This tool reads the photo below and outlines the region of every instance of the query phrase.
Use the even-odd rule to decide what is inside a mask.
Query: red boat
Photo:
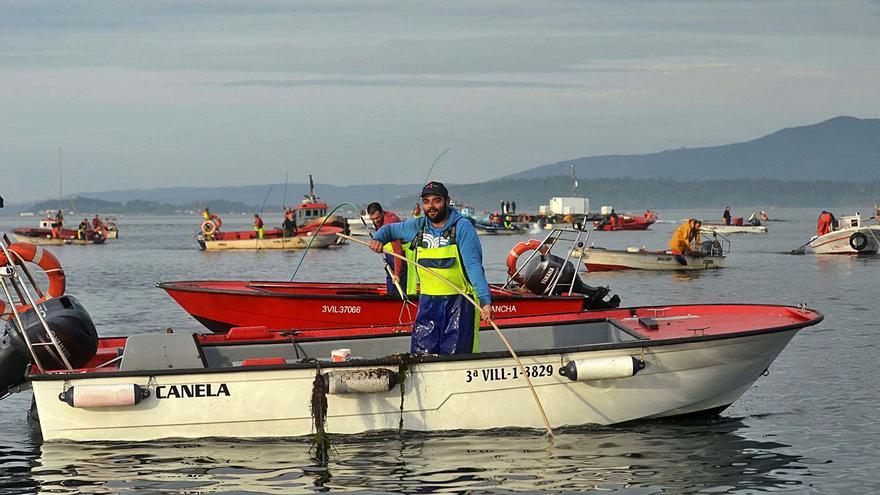
[[[411,324],[416,315],[418,298],[412,298],[406,304],[398,297],[389,296],[383,284],[258,281],[182,281],[159,283],[158,287],[163,289],[189,313],[207,328],[220,334],[234,327],[264,326],[273,329],[319,329],[352,326],[386,326]],[[591,308],[598,299],[580,294],[556,296],[542,296],[503,289],[497,285],[492,285],[493,310],[497,319],[548,314],[583,311]],[[600,288],[604,295],[608,289]]]
[[[648,209],[644,215],[635,215],[625,214],[617,215],[617,220],[613,224],[607,219],[594,222],[594,230],[603,231],[638,230],[647,230],[657,219],[656,214]]]

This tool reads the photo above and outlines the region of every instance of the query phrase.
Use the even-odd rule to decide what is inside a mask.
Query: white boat
[[[46,441],[148,441],[166,438],[235,437],[263,438],[311,435],[318,428],[330,433],[351,434],[400,428],[421,431],[483,430],[504,427],[542,428],[544,422],[524,376],[529,376],[551,427],[612,423],[695,414],[717,415],[735,401],[757,380],[800,329],[820,322],[824,316],[812,309],[764,305],[694,305],[629,308],[511,318],[502,324],[503,331],[523,362],[520,368],[492,329],[480,331],[480,352],[450,356],[410,356],[408,327],[395,326],[367,337],[304,338],[288,331],[271,331],[263,327],[241,327],[222,334],[164,333],[100,339],[88,313],[74,296],[60,295],[41,303],[38,311],[13,304],[13,290],[5,283],[0,285],[13,315],[7,324],[0,354],[0,397],[31,386],[35,403],[30,416]],[[4,257],[0,262],[5,280],[23,291],[23,268],[9,262],[9,248],[0,243]]]
[[[686,255],[674,254],[668,251],[651,251],[644,248],[632,247],[622,250],[617,250],[591,246],[584,251],[583,258],[588,271],[592,272],[603,271],[632,270],[701,270],[723,268],[725,264],[725,255],[719,251],[704,255]],[[572,256],[575,258],[579,255],[575,252]]]
[[[491,329],[480,335],[481,352],[469,355],[399,358],[410,348],[409,335],[397,333],[367,338],[297,341],[280,333],[256,342],[253,334],[202,335],[169,333],[100,340],[96,355],[78,368],[58,371],[34,370],[28,375],[43,440],[106,441],[146,441],[164,438],[305,436],[315,431],[310,404],[320,374],[319,393],[327,395],[327,432],[350,434],[399,428],[422,431],[479,430],[506,427],[541,428],[543,423],[522,373]],[[788,307],[732,305],[691,307],[640,308],[516,319],[505,323],[503,331],[521,357],[552,427],[589,424],[606,424],[700,413],[717,414],[738,399],[771,363],[800,328],[820,322],[819,313]],[[70,296],[62,296],[49,311],[50,317],[62,303],[69,308],[57,315],[65,318],[81,306]],[[360,358],[331,363],[333,351],[344,348]]]
[[[719,223],[703,223],[700,231],[712,232],[720,234],[736,234],[740,233],[763,234],[768,232],[768,227],[764,225],[752,225],[748,224],[738,225],[727,225]]]
[[[838,227],[823,235],[815,238],[808,244],[815,254],[866,254],[877,253],[880,248],[880,224],[863,225],[861,217],[859,213],[851,216],[843,216],[838,219]]]

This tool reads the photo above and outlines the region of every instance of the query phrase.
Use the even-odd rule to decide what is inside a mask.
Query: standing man
[[[282,224],[283,233],[283,237],[287,238],[294,236],[297,229],[296,223],[293,211],[288,209],[285,214],[285,218]]]
[[[261,240],[263,239],[265,230],[264,227],[264,223],[259,214],[254,214],[254,229],[257,234],[257,238]]]
[[[392,267],[391,273],[386,273],[386,284],[388,295],[394,297],[401,297],[395,284],[402,284],[402,288],[408,294],[416,294],[416,277],[409,277],[409,272],[414,274],[414,270],[408,270],[407,262],[386,253],[385,258],[388,267]],[[367,212],[374,226],[377,230],[386,225],[397,223],[402,221],[394,212],[384,211],[380,203],[374,202],[367,205]],[[394,240],[383,245],[384,252],[392,252],[400,256],[409,257],[406,252],[411,244],[398,240]]]
[[[441,183],[433,181],[425,185],[420,196],[425,216],[383,226],[370,244],[373,251],[381,254],[384,243],[396,240],[409,240],[415,252],[416,261],[420,267],[431,268],[434,273],[419,269],[420,292],[418,313],[413,326],[411,349],[412,354],[435,354],[450,355],[477,351],[479,322],[480,318],[487,320],[492,318],[491,298],[482,263],[482,247],[473,225],[449,205],[450,199],[446,187]],[[437,273],[462,291],[475,297],[481,306],[479,318],[475,307],[462,296],[433,274]]]
[[[92,220],[92,230],[97,231],[98,228],[103,226],[103,223],[99,216],[96,214]]]
[[[727,206],[724,211],[723,214],[723,224],[726,225],[731,225],[731,217],[730,206]]]

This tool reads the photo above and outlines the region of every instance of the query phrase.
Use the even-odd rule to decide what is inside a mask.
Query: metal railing
[[[0,266],[0,284],[8,306],[12,313],[11,324],[16,326],[35,364],[41,373],[45,372],[45,367],[37,354],[37,348],[43,347],[70,371],[74,369],[71,365],[61,345],[45,319],[45,312],[40,306],[25,283],[24,278],[28,281],[32,289],[42,298],[42,293],[19,255],[10,249],[11,243],[5,232],[0,234],[0,250],[6,259],[6,263]],[[25,306],[30,306],[33,310],[50,341],[46,342],[32,342],[26,330],[18,305]],[[13,291],[17,297],[18,306],[13,296]]]
[[[541,247],[533,251],[521,266],[517,268],[513,275],[509,275],[502,289],[508,289],[512,282],[516,281],[517,277],[523,269],[535,256],[540,255],[543,247],[547,246],[547,254],[549,255],[559,242],[565,244],[570,243],[571,247],[567,249],[562,268],[555,274],[544,295],[553,294],[564,272],[564,267],[572,257],[572,253],[577,251],[578,257],[568,291],[568,295],[573,294],[575,283],[583,265],[584,250],[589,239],[590,231],[565,228],[553,228],[541,242]]]

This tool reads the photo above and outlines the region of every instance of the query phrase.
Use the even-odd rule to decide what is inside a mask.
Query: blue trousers
[[[419,299],[419,308],[413,327],[410,353],[415,354],[430,354],[447,355],[467,353],[472,353],[476,313],[475,307],[461,295],[439,296],[421,295]]]

